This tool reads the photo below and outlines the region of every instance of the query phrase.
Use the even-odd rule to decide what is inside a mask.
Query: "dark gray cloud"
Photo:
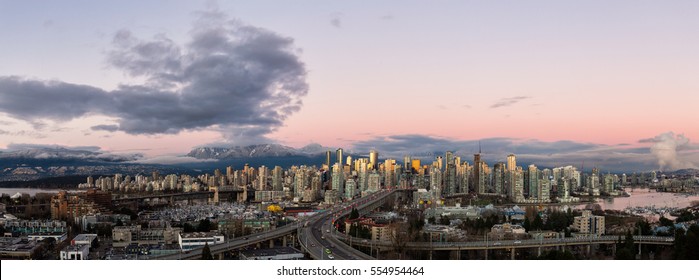
[[[519,163],[533,163],[540,166],[549,167],[568,165],[580,166],[584,163],[587,169],[595,167],[614,172],[621,171],[634,171],[657,170],[659,166],[656,158],[649,147],[634,147],[562,141],[549,142],[529,139],[499,138],[489,138],[478,140],[454,140],[424,135],[392,135],[356,142],[351,150],[357,154],[366,155],[371,148],[378,150],[382,158],[389,157],[401,160],[404,155],[409,155],[429,161],[433,160],[435,156],[444,156],[445,151],[452,151],[466,161],[472,162],[474,153],[478,152],[480,142],[484,159],[490,164],[500,161],[505,161],[508,154],[512,153],[516,155]],[[681,155],[688,161],[699,161],[699,157],[695,151],[687,151]]]
[[[23,158],[46,159],[73,159],[90,160],[116,162],[135,161],[143,157],[141,154],[113,153],[102,151],[99,147],[93,146],[72,146],[50,145],[36,144],[12,143],[5,149],[0,149],[0,158]]]
[[[101,130],[105,131],[114,132],[119,130],[119,126],[115,125],[98,125],[90,127],[93,130]]]
[[[510,106],[515,104],[526,99],[532,98],[528,96],[515,96],[517,97],[503,98],[501,99],[495,103],[490,106],[490,108],[496,108]]]
[[[116,90],[108,91],[93,87],[56,81],[44,81],[25,79],[18,77],[0,77],[0,111],[14,118],[39,122],[47,119],[65,121],[89,115],[105,115],[116,119],[116,124],[101,124],[93,126],[94,130],[121,131],[131,134],[174,134],[183,130],[216,129],[227,135],[240,136],[236,140],[259,139],[281,126],[287,117],[300,109],[308,89],[305,66],[300,60],[292,39],[270,31],[227,19],[226,15],[216,11],[202,12],[191,32],[191,40],[186,44],[179,45],[162,33],[146,40],[138,38],[126,30],[117,32],[113,40],[113,49],[108,52],[107,62],[132,77],[142,78],[147,82],[141,85],[120,85]]]

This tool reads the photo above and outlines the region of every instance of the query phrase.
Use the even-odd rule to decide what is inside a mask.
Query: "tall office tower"
[[[438,169],[440,168],[432,167],[430,170],[430,189],[442,189],[442,172]]]
[[[114,177],[114,185],[115,187],[119,187],[121,184],[123,179],[122,178],[123,175],[121,174],[115,174]]]
[[[267,182],[269,174],[269,169],[265,166],[263,165],[258,168],[258,185],[256,189],[262,191],[268,190],[267,186]]]
[[[520,201],[524,200],[524,173],[521,167],[516,167],[514,171],[508,172],[510,177],[509,182],[510,180],[510,188],[511,186],[510,195],[510,199],[514,202]]]
[[[571,186],[570,182],[573,180],[566,178],[562,177],[558,179],[557,188],[557,194],[558,198],[563,199],[569,199],[570,197],[571,190]]]
[[[461,192],[466,193],[470,192],[472,175],[471,172],[471,166],[467,163],[469,162],[463,162],[459,168],[457,168],[457,175],[460,180],[460,187]]]
[[[624,172],[624,174],[622,174],[621,178],[620,185],[623,186],[627,185],[627,176]]]
[[[456,168],[453,163],[448,163],[446,169],[444,173],[444,193],[449,195],[453,195],[459,192],[458,188],[456,172]]]
[[[481,157],[480,153],[476,153],[478,154],[474,154],[473,172],[473,181],[474,189],[477,193],[482,194],[481,190],[483,187],[481,184],[482,180],[481,175],[482,177],[482,170]]]
[[[159,173],[157,171],[153,171],[152,174],[152,181],[158,181],[159,179]]]
[[[332,188],[335,192],[338,197],[344,195],[344,184],[345,182],[344,177],[344,173],[343,168],[338,164],[340,163],[337,163],[333,165],[332,170]]]
[[[607,193],[607,194],[611,193],[614,189],[614,175],[607,173],[609,174],[605,174],[603,178],[604,185],[603,186],[603,191]]]
[[[541,179],[537,182],[539,183],[538,190],[539,191],[538,196],[538,201],[541,202],[546,203],[550,202],[551,183],[550,180],[545,180],[547,179],[539,178]]]
[[[350,199],[352,199],[357,193],[357,185],[355,180],[351,178],[349,178],[346,180],[345,187],[345,192],[344,194],[345,198]]]
[[[325,163],[329,170],[332,166],[331,160],[332,156],[332,151],[328,150],[327,152],[326,150],[326,159]]]
[[[527,174],[529,190],[529,197],[532,198],[539,198],[539,171],[535,164],[531,164],[528,168],[528,174]]]
[[[217,181],[218,179],[218,177],[219,179],[222,175],[221,171],[219,169],[215,169],[214,172],[214,176]]]
[[[386,159],[384,163],[384,186],[389,187],[393,187],[397,184],[394,180],[395,172],[394,174],[395,168],[395,160],[391,159]]]
[[[454,165],[457,167],[461,165],[461,157],[455,156],[454,159]]]
[[[499,162],[494,165],[493,172],[493,183],[492,185],[496,194],[504,194],[505,192],[505,163]]]
[[[296,170],[294,178],[294,197],[302,197],[305,190],[307,186],[306,181],[307,183],[307,179],[306,176],[307,176],[305,168],[300,168]]]
[[[540,171],[540,177],[544,179],[545,180],[550,180],[552,178],[553,174],[552,170],[547,168],[544,169]]]
[[[415,173],[415,174],[419,173],[419,172],[421,168],[421,163],[420,159],[412,159],[411,162],[411,173]]]
[[[507,156],[507,170],[510,171],[515,171],[517,165],[516,164],[516,156],[513,154],[511,154]]]
[[[358,161],[358,180],[357,184],[360,192],[364,192],[367,190],[368,168],[368,163],[365,161]]]
[[[435,162],[437,166],[440,170],[443,170],[443,158],[440,156],[438,156],[435,161]]]
[[[319,196],[322,188],[321,179],[319,175],[320,174],[314,174],[311,181],[311,189],[315,195],[315,196]]]
[[[275,166],[272,172],[272,190],[275,191],[283,191],[283,169],[279,166]]]
[[[376,170],[378,170],[378,157],[379,155],[377,151],[373,150],[371,150],[369,156],[369,161],[371,169]]]
[[[367,181],[368,187],[368,191],[373,192],[377,192],[380,188],[381,175],[375,170],[372,170],[370,174],[369,172],[368,179],[368,183]]]
[[[344,165],[343,162],[343,150],[344,149],[340,148],[336,150],[336,156],[337,162],[339,165],[341,169],[342,169]]]
[[[353,171],[354,169],[352,158],[351,156],[347,156],[346,159],[346,163],[344,164],[350,166],[350,170]]]
[[[232,166],[227,166],[226,169],[226,176],[227,180],[231,180],[233,177],[233,170]]]
[[[411,169],[411,165],[412,161],[410,156],[408,155],[406,155],[404,156],[403,167],[406,173],[411,173],[412,167]]]
[[[489,181],[490,169],[486,162],[482,161],[480,163],[480,167],[479,172],[478,181],[474,182],[476,183],[477,191],[479,194],[483,194],[487,193],[489,186],[488,187]]]
[[[445,164],[446,168],[449,168],[449,164],[453,164],[454,160],[454,157],[452,152],[451,151],[447,151],[445,154]]]

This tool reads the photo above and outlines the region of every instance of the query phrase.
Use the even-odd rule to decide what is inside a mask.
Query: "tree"
[[[360,216],[358,210],[354,208],[353,207],[349,216],[349,218],[350,220],[359,218]]]
[[[626,240],[623,243],[620,236],[618,239],[616,245],[616,250],[615,259],[620,260],[633,260],[634,258],[635,253],[633,247],[633,240],[631,235],[630,232],[627,232]],[[628,239],[631,238],[631,240]]]
[[[660,226],[669,227],[674,227],[674,223],[670,220],[666,218],[663,216],[661,216],[659,220],[659,222]]]
[[[441,215],[440,220],[440,224],[444,225],[448,225],[450,224],[450,220],[449,216],[445,215]]]
[[[428,218],[428,223],[433,225],[436,224],[436,218],[433,216]]]
[[[537,230],[541,230],[543,227],[543,221],[540,215],[538,214],[536,214],[534,219],[531,225],[532,229]]]
[[[570,251],[568,251],[552,250],[538,257],[538,259],[543,260],[574,260],[576,259]]]
[[[531,229],[532,228],[529,220],[526,216],[524,219],[523,225],[522,225],[527,232],[529,232]]]
[[[635,224],[634,233],[638,233],[640,235],[650,235],[652,234],[652,230],[649,222],[645,221],[646,220],[643,220],[639,221]],[[640,233],[639,231],[640,228]]]
[[[217,224],[213,223],[209,220],[207,219],[203,219],[205,220],[201,220],[198,225],[196,230],[200,232],[207,232],[218,229],[217,228]]]
[[[202,250],[202,260],[213,260],[213,256],[211,253],[210,248],[207,241],[204,246]]]

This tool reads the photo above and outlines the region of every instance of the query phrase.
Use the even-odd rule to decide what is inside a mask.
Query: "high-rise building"
[[[351,178],[350,178],[346,180],[345,185],[345,192],[344,194],[345,198],[350,199],[352,199],[357,193],[357,185],[355,180]]]
[[[419,172],[421,168],[421,163],[420,159],[412,159],[411,163],[411,167],[412,173],[419,173]]]
[[[476,192],[480,194],[485,193],[485,187],[483,175],[483,165],[481,161],[481,153],[476,153],[478,154],[474,154],[473,175],[473,181],[474,187]]]
[[[411,165],[412,161],[410,156],[405,154],[403,163],[403,167],[406,173],[411,171]]]
[[[332,170],[332,188],[335,192],[338,197],[342,195],[344,195],[345,191],[344,190],[344,182],[345,184],[344,176],[344,172],[342,168],[339,164],[340,163],[337,163],[333,165]]]
[[[331,160],[332,156],[332,151],[328,150],[327,152],[326,150],[326,161],[325,163],[329,170],[332,166]]]
[[[344,149],[340,148],[336,150],[336,156],[337,162],[341,169],[342,168],[343,168],[343,150]]]
[[[516,164],[516,156],[513,154],[511,154],[507,156],[507,170],[510,171],[515,171],[517,165]]]
[[[514,171],[508,171],[509,175],[509,181],[511,190],[510,191],[510,199],[515,202],[522,201],[525,199],[524,194],[524,173],[521,167],[516,167]]]
[[[494,165],[493,172],[493,183],[492,185],[496,194],[504,194],[505,192],[505,163],[499,162]]]
[[[373,170],[368,176],[368,183],[367,181],[368,187],[368,191],[373,192],[377,192],[380,188],[380,183],[381,177],[379,173],[375,170]]]
[[[528,176],[529,198],[539,198],[539,171],[536,165],[532,164],[528,166]]]
[[[369,161],[371,169],[376,170],[378,170],[378,157],[379,155],[377,151],[373,150],[371,150],[369,156]]]
[[[386,159],[384,163],[384,185],[387,187],[392,187],[396,186],[395,173],[396,161],[393,159]]]
[[[430,189],[442,189],[442,172],[436,167],[432,167],[430,170]]]
[[[272,172],[272,187],[273,191],[283,191],[283,169],[279,166],[275,166],[275,167]]]

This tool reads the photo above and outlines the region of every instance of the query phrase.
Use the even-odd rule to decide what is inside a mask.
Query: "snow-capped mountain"
[[[324,152],[328,149],[318,144],[312,144],[299,149],[277,144],[257,144],[259,145],[237,146],[228,148],[216,147],[201,147],[192,149],[187,155],[187,156],[199,159],[220,159],[243,158],[274,157],[297,156],[310,156],[319,154]]]

